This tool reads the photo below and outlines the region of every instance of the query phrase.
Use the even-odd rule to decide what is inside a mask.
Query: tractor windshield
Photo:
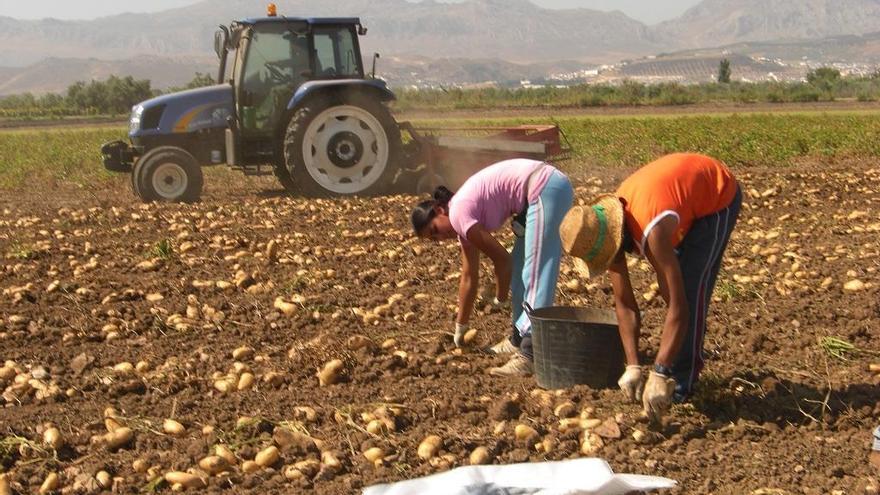
[[[241,72],[236,78],[240,83],[239,103],[241,108],[243,130],[249,131],[264,132],[274,128],[293,91],[307,79],[310,71],[308,34],[305,23],[288,23],[274,22],[261,25],[248,31],[246,45]]]
[[[323,79],[334,78],[362,78],[362,69],[360,65],[359,49],[356,43],[356,39],[352,26],[342,27],[315,27],[314,32],[314,45],[316,58],[315,63],[315,70],[318,77]]]

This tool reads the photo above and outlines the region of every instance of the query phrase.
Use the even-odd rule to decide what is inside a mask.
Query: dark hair
[[[454,194],[454,193],[444,186],[438,186],[433,193],[433,199],[420,202],[412,211],[411,216],[412,225],[416,236],[427,227],[436,215],[435,207],[440,206],[448,209],[448,205]]]

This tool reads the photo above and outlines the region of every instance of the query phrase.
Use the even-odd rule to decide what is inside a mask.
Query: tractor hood
[[[164,95],[145,101],[132,108],[129,136],[133,137],[155,135],[190,133],[207,129],[226,128],[227,119],[234,112],[233,91],[231,84],[220,84],[212,86],[183,91]]]

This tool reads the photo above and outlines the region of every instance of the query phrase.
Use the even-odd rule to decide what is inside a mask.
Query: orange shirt
[[[679,153],[665,156],[640,168],[620,185],[617,195],[624,200],[625,224],[640,252],[644,253],[648,234],[659,221],[667,216],[675,216],[678,220],[678,227],[673,246],[678,246],[687,234],[695,220],[719,211],[730,205],[736,193],[737,184],[729,169],[719,161],[707,156],[691,153]]]

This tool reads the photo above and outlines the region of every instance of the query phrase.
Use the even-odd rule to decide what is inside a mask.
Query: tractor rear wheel
[[[343,101],[316,100],[308,103],[294,113],[287,128],[284,145],[285,164],[289,172],[293,191],[307,196],[320,197],[335,195],[374,195],[385,191],[394,178],[398,167],[401,147],[400,130],[387,109],[379,102],[361,98],[348,98]]]
[[[145,202],[159,201],[164,202],[182,202],[189,203],[199,201],[203,185],[203,176],[201,167],[196,159],[188,152],[180,148],[167,146],[156,148],[143,155],[136,163],[132,173],[133,188],[140,198]]]

